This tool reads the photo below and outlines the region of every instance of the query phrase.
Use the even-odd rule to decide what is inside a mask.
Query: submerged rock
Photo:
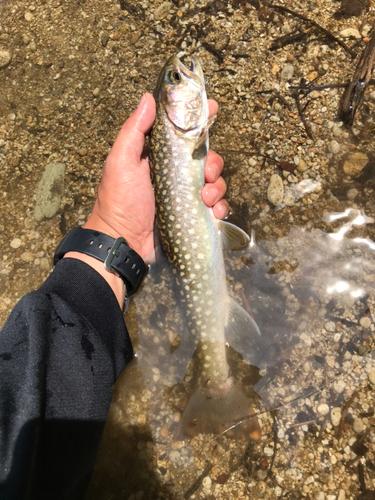
[[[267,194],[268,199],[274,206],[278,205],[283,201],[284,195],[284,187],[283,182],[280,176],[276,174],[273,174],[270,179],[270,183],[268,187]]]
[[[349,155],[345,161],[343,165],[343,170],[346,175],[350,176],[354,176],[360,173],[369,161],[369,157],[363,153],[357,152]]]
[[[34,216],[38,222],[45,218],[52,218],[58,211],[60,207],[60,203],[64,190],[65,164],[59,163],[49,163],[46,167],[38,186],[36,196],[36,202]]]

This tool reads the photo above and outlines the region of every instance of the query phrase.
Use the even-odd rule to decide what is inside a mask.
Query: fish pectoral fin
[[[195,155],[197,151],[201,150],[203,145],[205,145],[207,140],[208,140],[208,131],[215,121],[217,115],[215,115],[209,119],[205,127],[203,128],[199,137],[193,148],[192,154],[194,159],[194,153]],[[207,155],[207,150],[206,153]]]
[[[225,337],[229,340],[235,335],[243,334],[245,332],[251,336],[251,337],[260,336],[261,334],[260,330],[257,324],[247,311],[240,306],[235,300],[229,297],[228,311],[226,320],[225,331]]]
[[[240,250],[246,248],[250,242],[250,238],[247,233],[235,225],[223,220],[218,220],[218,226],[219,230],[222,244],[223,248],[233,250]]]

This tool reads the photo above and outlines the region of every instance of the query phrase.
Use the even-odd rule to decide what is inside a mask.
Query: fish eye
[[[181,79],[181,74],[176,71],[171,71],[169,74],[169,78],[170,82],[176,84],[180,83]]]

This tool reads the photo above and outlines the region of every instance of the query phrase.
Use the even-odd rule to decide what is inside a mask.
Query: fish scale
[[[227,360],[226,327],[233,322],[233,309],[242,315],[245,322],[253,326],[254,322],[240,306],[234,304],[228,296],[223,254],[223,235],[229,245],[242,247],[248,243],[248,236],[243,231],[228,223],[216,220],[211,209],[204,204],[201,198],[201,190],[204,183],[204,166],[208,150],[208,105],[200,62],[192,59],[192,69],[188,70],[177,57],[173,55],[167,62],[160,75],[155,95],[157,103],[156,119],[151,133],[150,146],[150,163],[156,203],[156,218],[161,244],[171,264],[182,299],[188,328],[195,339],[200,366],[195,389],[181,418],[181,434],[188,433],[193,421],[197,432],[219,433],[227,425],[249,413],[249,404],[240,387],[235,384],[231,376]]]

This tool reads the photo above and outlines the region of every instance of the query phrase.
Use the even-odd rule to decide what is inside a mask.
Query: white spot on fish
[[[201,265],[197,263],[197,264],[194,265],[194,268],[198,270],[201,268]]]
[[[198,259],[204,259],[205,258],[203,254],[202,253],[198,253],[198,257],[197,255]]]
[[[190,254],[185,254],[185,259],[188,260],[192,257],[191,256]]]

